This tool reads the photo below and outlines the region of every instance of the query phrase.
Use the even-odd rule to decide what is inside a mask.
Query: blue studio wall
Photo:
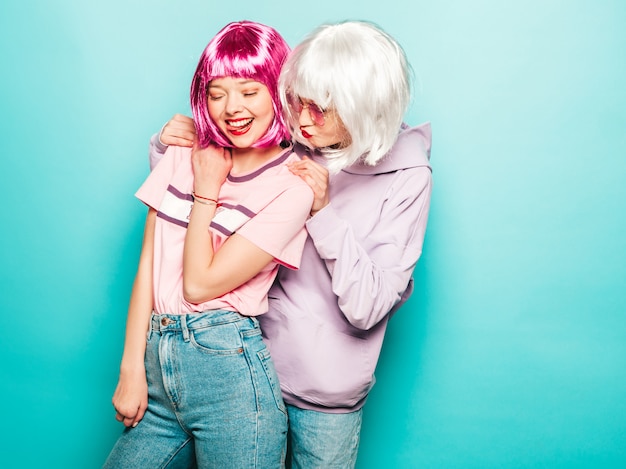
[[[188,113],[188,86],[199,55],[209,38],[230,20],[252,19],[275,26],[293,46],[318,23],[348,19],[375,20],[403,44],[417,74],[415,99],[406,120],[411,124],[432,121],[435,189],[423,256],[416,270],[417,292],[391,322],[377,374],[377,382],[365,411],[358,468],[626,468],[626,184],[626,3],[620,0],[498,2],[494,0],[373,2],[321,0],[312,4],[285,2],[148,1],[6,0],[0,4],[0,186],[1,190],[0,303],[2,308],[0,390],[3,401],[0,447],[2,468],[99,468],[120,431],[110,402],[121,356],[127,303],[139,253],[145,209],[132,195],[148,172],[147,139],[175,112]]]

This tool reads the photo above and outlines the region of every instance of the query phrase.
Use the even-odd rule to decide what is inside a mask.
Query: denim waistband
[[[201,312],[180,315],[172,314],[157,314],[153,313],[151,317],[150,332],[176,332],[181,331],[184,333],[189,330],[204,328],[251,319],[255,322],[256,318],[248,318],[235,311],[221,310],[209,310]]]

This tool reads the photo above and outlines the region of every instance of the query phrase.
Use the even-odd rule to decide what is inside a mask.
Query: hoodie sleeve
[[[152,135],[150,140],[149,149],[149,156],[150,170],[152,171],[156,166],[163,156],[168,147],[168,146],[162,143],[159,138],[159,133]]]
[[[373,231],[362,241],[356,236],[350,223],[343,219],[332,206],[332,202],[307,222],[307,229],[331,276],[333,293],[338,297],[338,305],[348,321],[355,327],[364,330],[372,328],[391,312],[401,300],[406,300],[411,291],[411,279],[414,268],[421,254],[428,216],[432,186],[431,170],[427,165],[397,171],[395,180],[385,196]]]

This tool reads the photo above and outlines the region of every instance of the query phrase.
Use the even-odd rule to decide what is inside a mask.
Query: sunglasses
[[[315,125],[320,126],[324,126],[325,122],[324,113],[325,115],[326,110],[320,107],[313,102],[303,103],[301,98],[290,93],[287,93],[287,100],[290,107],[295,114],[300,114],[304,108],[308,109],[311,119]]]

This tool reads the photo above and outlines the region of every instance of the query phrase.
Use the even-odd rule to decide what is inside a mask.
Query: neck
[[[266,148],[232,148],[232,157],[233,167],[231,171],[232,174],[247,173],[256,170],[282,152],[284,149],[277,145]]]

